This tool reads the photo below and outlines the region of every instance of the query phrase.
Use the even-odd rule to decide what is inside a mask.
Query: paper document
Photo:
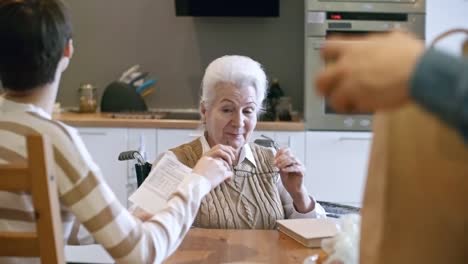
[[[145,210],[150,213],[156,213],[165,207],[170,196],[176,191],[178,187],[184,179],[186,177],[192,172],[192,169],[179,162],[175,157],[169,154],[167,154],[162,157],[152,169],[150,173],[141,186],[130,196],[129,200],[137,206]]]

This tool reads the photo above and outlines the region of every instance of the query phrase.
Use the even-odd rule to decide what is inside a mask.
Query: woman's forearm
[[[303,190],[302,190],[297,193],[291,194],[290,194],[293,200],[293,203],[295,208],[297,212],[302,213],[307,213],[313,211],[315,208],[315,201],[309,196],[307,191]]]

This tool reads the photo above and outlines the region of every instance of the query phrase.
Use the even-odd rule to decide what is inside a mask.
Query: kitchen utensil
[[[151,89],[148,89],[142,92],[141,95],[143,97],[145,97],[150,94],[154,92],[156,90],[153,88],[149,88]]]
[[[136,64],[138,65],[135,65],[131,67],[124,72],[119,79],[119,81],[124,81],[131,76],[131,74],[137,71],[140,67],[140,65]]]
[[[136,92],[140,94],[146,89],[150,87],[156,83],[156,80],[155,79],[151,79],[146,81],[142,84],[142,85],[136,88]]]
[[[141,96],[135,89],[135,87],[123,82],[113,82],[107,86],[103,94],[101,102],[101,112],[142,112],[148,110],[147,106]]]
[[[143,72],[145,73],[141,73],[139,74],[135,77],[128,83],[131,85],[135,85],[135,83],[139,81],[144,79],[149,73],[150,72]]]

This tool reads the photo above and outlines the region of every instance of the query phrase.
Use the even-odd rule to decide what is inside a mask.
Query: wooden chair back
[[[39,135],[29,135],[27,138],[27,150],[28,158],[26,163],[0,165],[0,191],[20,192],[27,192],[31,194],[36,220],[36,232],[0,232],[0,256],[23,257],[39,257],[42,263],[65,263],[64,258],[64,248],[62,227],[56,180],[53,173],[52,159],[53,155],[51,147],[47,139]]]

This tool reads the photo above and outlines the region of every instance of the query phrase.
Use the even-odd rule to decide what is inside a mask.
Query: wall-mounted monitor
[[[246,16],[253,17],[275,17],[279,16],[279,0],[175,0],[175,6],[176,16],[206,16],[210,17],[215,16],[219,17],[226,16],[233,16],[242,17]]]

